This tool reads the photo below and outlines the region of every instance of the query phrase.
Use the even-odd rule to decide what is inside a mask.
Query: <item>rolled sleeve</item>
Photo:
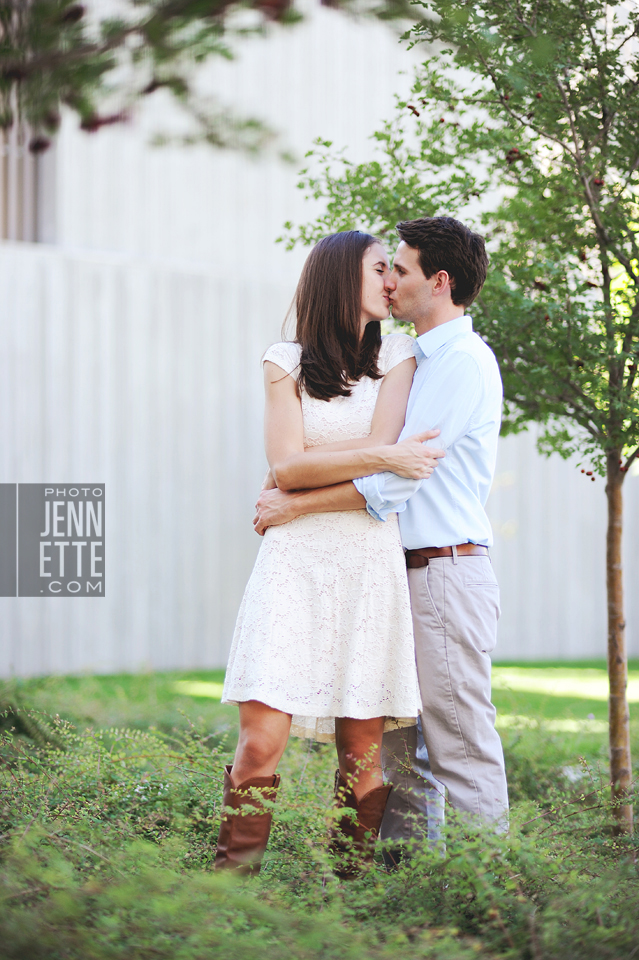
[[[406,508],[407,501],[419,488],[423,481],[403,478],[391,473],[387,472],[353,480],[356,489],[365,497],[367,511],[374,519],[384,522],[390,513],[402,513]]]

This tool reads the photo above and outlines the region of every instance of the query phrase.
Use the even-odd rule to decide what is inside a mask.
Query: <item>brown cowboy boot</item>
[[[352,808],[355,812],[355,816],[344,815],[336,824],[331,833],[329,849],[338,859],[334,871],[341,879],[350,879],[358,875],[365,865],[372,863],[376,840],[392,785],[381,786],[371,790],[358,801],[354,792],[337,769],[335,781],[335,800],[338,808]]]
[[[280,781],[280,776],[260,777],[246,780],[236,787],[231,780],[232,765],[226,765],[224,773],[223,807],[233,807],[234,814],[223,814],[219,831],[214,869],[234,869],[243,874],[259,874],[263,854],[266,848],[271,828],[272,814],[270,810],[264,808],[258,796],[252,796],[254,791],[258,791],[262,798],[269,801],[275,801]],[[251,808],[251,812],[241,813],[244,806]]]

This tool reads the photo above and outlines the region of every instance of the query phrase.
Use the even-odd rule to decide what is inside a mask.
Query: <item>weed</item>
[[[571,752],[571,741],[543,730],[508,731],[504,738],[513,806],[509,834],[498,834],[448,811],[443,850],[414,847],[396,871],[387,874],[380,858],[362,878],[344,883],[332,876],[326,849],[335,761],[333,748],[292,740],[281,763],[282,787],[275,809],[272,835],[260,876],[250,879],[214,874],[211,867],[221,808],[223,767],[232,757],[232,740],[210,721],[192,722],[183,714],[172,728],[90,727],[29,710],[33,731],[15,724],[0,736],[0,956],[9,960],[205,960],[317,960],[392,960],[471,960],[604,960],[631,957],[639,942],[637,838],[614,836],[608,786],[598,750],[581,760]],[[27,710],[22,702],[13,717]]]

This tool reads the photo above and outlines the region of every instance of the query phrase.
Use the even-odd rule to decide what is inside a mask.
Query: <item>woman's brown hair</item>
[[[380,321],[369,322],[360,341],[363,272],[362,261],[365,253],[377,238],[359,231],[346,231],[327,236],[317,243],[307,258],[297,288],[292,308],[296,317],[296,340],[302,347],[297,389],[304,388],[310,396],[326,401],[339,396],[350,396],[353,383],[365,376],[375,379],[382,378],[377,363],[381,341]]]

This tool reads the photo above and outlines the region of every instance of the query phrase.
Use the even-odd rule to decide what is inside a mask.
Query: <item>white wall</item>
[[[52,249],[19,244],[5,246],[0,257],[1,419],[0,482],[106,483],[106,598],[0,598],[0,675],[223,664],[232,626],[257,541],[251,526],[252,508],[265,468],[262,450],[260,357],[266,345],[275,339],[290,290],[259,280],[228,290],[226,278],[197,271],[180,271],[115,256],[68,255]]]
[[[151,148],[147,143],[151,132],[176,120],[160,97],[130,125],[88,136],[66,121],[55,157],[57,245],[0,244],[0,482],[105,482],[107,491],[106,598],[0,598],[0,675],[224,665],[239,600],[259,543],[251,527],[252,507],[263,473],[260,354],[276,338],[305,252],[288,253],[273,243],[285,219],[309,220],[313,213],[296,188],[297,171],[272,157],[258,161],[205,149]],[[498,657],[518,659],[601,656],[605,649],[604,543],[605,509],[602,480],[591,484],[569,463],[538,458],[531,435],[503,441],[490,511],[496,530],[495,560],[504,599]],[[392,110],[393,94],[410,81],[396,74],[411,61],[387,27],[357,23],[321,7],[304,26],[243,45],[239,62],[214,67],[208,80],[239,107],[262,116],[283,131],[283,140],[301,156],[316,135],[332,138],[358,159],[370,156],[369,134]],[[633,546],[639,534],[639,480],[628,477],[627,582],[630,649],[639,655],[639,612],[634,586],[639,572]]]
[[[239,601],[259,543],[251,525],[253,503],[263,475],[261,353],[276,338],[291,286],[259,280],[229,286],[228,278],[194,268],[180,270],[120,255],[72,254],[36,245],[5,244],[0,253],[0,435],[0,482],[106,483],[106,598],[0,598],[0,675],[224,665]],[[503,611],[497,656],[503,660],[602,656],[605,649],[604,543],[605,505],[602,480],[591,484],[571,463],[537,456],[532,434],[502,441],[495,485],[488,505],[496,536],[494,559],[502,587]],[[635,585],[639,571],[634,545],[639,535],[639,478],[627,478],[626,575],[630,649],[639,654],[639,621]]]
[[[495,483],[487,505],[495,536],[494,561],[502,589],[502,611],[496,659],[579,659],[606,655],[605,537],[606,529],[605,481],[599,477],[593,482],[582,474],[575,461],[564,461],[556,454],[547,459],[536,452],[534,427],[529,433],[501,440]],[[639,557],[635,546],[639,538],[639,476],[634,466],[624,485],[625,515],[624,551],[627,636],[630,655],[639,656]]]
[[[372,155],[371,135],[394,110],[394,96],[409,87],[416,53],[408,53],[392,29],[372,20],[358,21],[312,2],[307,21],[293,28],[271,27],[268,39],[253,38],[237,46],[237,60],[212,64],[201,78],[203,89],[216,93],[221,102],[233,104],[239,113],[261,117],[281,135],[272,150],[258,160],[232,152],[219,152],[206,147],[149,147],[154,132],[181,128],[180,116],[161,90],[144,102],[132,124],[105,128],[96,134],[82,133],[68,117],[57,150],[58,190],[58,243],[64,247],[119,251],[161,259],[206,263],[209,268],[231,272],[235,283],[242,272],[295,277],[306,253],[288,253],[274,242],[286,220],[307,221],[314,211],[296,187],[304,156],[318,136],[334,141],[336,147],[348,147],[349,157],[362,161]],[[281,148],[292,150],[298,161],[288,165],[277,158]]]

